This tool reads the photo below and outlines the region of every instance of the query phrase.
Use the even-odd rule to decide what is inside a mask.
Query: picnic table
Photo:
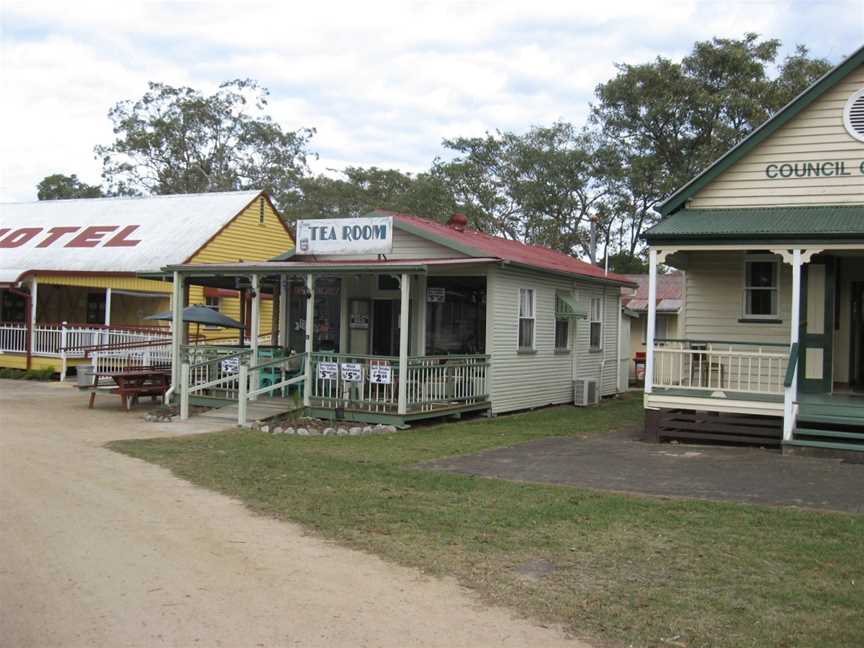
[[[137,368],[125,370],[102,372],[95,373],[95,382],[91,390],[89,406],[92,410],[97,391],[104,390],[120,396],[124,408],[128,411],[140,396],[150,396],[152,400],[164,396],[170,385],[170,372],[164,369]],[[100,386],[100,379],[111,379],[116,386],[106,385]]]

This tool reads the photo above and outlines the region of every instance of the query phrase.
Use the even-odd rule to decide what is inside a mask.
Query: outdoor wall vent
[[[844,125],[848,133],[854,138],[860,141],[864,142],[864,87],[852,95],[846,103],[843,114]]]

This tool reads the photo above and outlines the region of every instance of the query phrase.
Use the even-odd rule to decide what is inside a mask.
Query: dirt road
[[[565,646],[577,648],[585,644],[565,639],[557,629],[544,629],[513,617],[505,610],[482,607],[464,588],[304,534],[303,528],[252,515],[236,501],[180,481],[164,469],[105,450],[101,445],[113,439],[178,434],[179,425],[144,423],[141,413],[122,413],[115,401],[104,398],[93,411],[87,410],[85,397],[64,385],[0,381],[0,645],[6,647],[97,647],[168,646],[173,647],[370,646]],[[223,423],[198,421],[198,431]]]

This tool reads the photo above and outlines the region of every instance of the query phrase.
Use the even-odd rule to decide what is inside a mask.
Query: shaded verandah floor
[[[541,439],[510,447],[422,463],[421,468],[526,482],[549,483],[654,496],[697,498],[712,500],[801,507],[864,513],[864,465],[826,459],[783,455],[778,451],[753,448],[706,446],[686,444],[656,444],[639,441],[631,431],[583,439],[567,437]]]

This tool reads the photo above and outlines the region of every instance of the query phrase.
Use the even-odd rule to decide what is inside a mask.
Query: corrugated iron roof
[[[60,200],[0,204],[0,283],[11,283],[30,272],[85,272],[130,273],[155,271],[165,266],[182,263],[196,252],[259,195],[260,190],[216,193],[170,195],[139,198],[115,198]],[[10,246],[13,242],[25,239],[20,245]]]
[[[411,215],[380,210],[378,213],[390,214],[394,217],[397,227],[401,224],[421,235],[425,234],[430,239],[476,256],[493,257],[516,264],[538,269],[597,279],[623,285],[629,284],[630,280],[625,276],[610,272],[606,273],[603,269],[563,253],[545,247],[525,244],[521,242],[490,235],[468,227],[461,231],[441,223]]]
[[[701,239],[822,239],[841,238],[864,239],[864,204],[847,206],[812,206],[726,209],[684,209],[666,217],[659,223],[645,233],[646,240],[650,243],[673,240],[695,242]]]
[[[678,312],[682,305],[684,281],[684,274],[678,271],[657,275],[656,295],[658,312]],[[638,312],[647,311],[649,282],[649,276],[645,274],[630,274],[625,276],[632,282],[637,284],[636,290],[629,293],[625,292],[622,296],[622,306]]]

